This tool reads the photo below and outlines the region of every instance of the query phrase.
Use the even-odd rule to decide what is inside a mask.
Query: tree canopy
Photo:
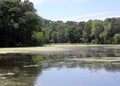
[[[79,22],[71,21],[64,22],[60,21],[53,21],[41,18],[41,17],[37,15],[36,10],[34,7],[33,3],[28,0],[24,0],[24,2],[23,2],[20,0],[0,0],[0,47],[4,47],[21,46],[33,46],[42,45],[46,43],[85,43],[104,44],[120,44],[120,18],[107,18],[104,20],[90,20],[86,22],[84,21]]]
[[[36,14],[36,10],[34,8],[33,3],[32,3],[27,0],[26,0],[23,2],[20,1],[22,0],[0,0],[0,46],[25,46],[34,45],[32,41],[32,36],[34,32],[42,31],[41,30],[41,23],[42,25],[41,18]]]
[[[106,18],[106,19],[102,21],[103,20],[90,20],[86,22],[83,21],[79,22],[70,21],[66,22],[65,23],[61,21],[55,21],[57,22],[48,21],[46,24],[44,21],[44,27],[42,29],[44,32],[47,38],[47,42],[50,43],[84,43],[101,44],[120,44],[119,38],[120,30],[120,18]]]

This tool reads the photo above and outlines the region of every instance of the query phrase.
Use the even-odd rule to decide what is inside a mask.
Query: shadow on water
[[[43,55],[45,56],[41,55],[25,54],[1,54],[0,57],[0,86],[35,86],[36,78],[42,75],[42,72],[47,69],[54,68],[63,69],[61,68],[71,69],[76,68],[92,70],[99,70],[104,69],[105,71],[114,73],[115,72],[120,72],[120,62],[91,62],[87,61],[85,62],[74,60],[70,60],[68,59],[74,58],[75,55],[71,53],[70,55]],[[116,49],[114,50],[109,50],[111,49],[105,50],[104,48],[100,47],[98,48],[100,49],[91,48],[93,49],[86,48],[88,49],[82,50],[81,52],[83,51],[85,53],[80,53],[79,49],[78,52],[76,53],[76,57],[78,56],[81,55],[81,57],[86,57],[90,58],[95,57],[97,58],[102,57],[104,56],[110,58],[108,57],[113,57],[117,58],[120,57],[120,51]],[[79,53],[80,54],[78,55],[77,53]]]

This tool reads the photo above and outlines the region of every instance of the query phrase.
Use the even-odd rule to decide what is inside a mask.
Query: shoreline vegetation
[[[58,21],[54,21],[50,20],[40,17],[41,16],[37,14],[37,10],[34,7],[33,3],[28,0],[20,1],[22,0],[0,0],[0,43],[0,47],[12,47],[35,46],[43,46],[44,44],[55,43],[78,43],[105,44],[120,44],[120,17],[117,17],[107,18],[103,20],[96,19],[92,20],[91,19],[87,21],[78,21],[80,22],[72,21],[68,21],[64,22],[59,20]]]
[[[118,57],[109,57],[105,56],[97,57],[94,56],[89,58],[90,57],[81,56],[83,57],[76,57],[81,55],[80,54],[88,53],[89,52],[88,50],[92,51],[95,50],[96,52],[97,48],[101,49],[101,51],[104,51],[104,49],[120,49],[120,45],[93,45],[77,44],[49,44],[51,45],[46,45],[42,47],[22,47],[6,48],[0,48],[0,54],[6,54],[11,53],[16,54],[14,53],[23,54],[34,54],[43,55],[41,54],[46,55],[68,55],[70,56],[70,60],[68,57],[68,61],[75,61],[90,62],[120,62],[120,58]]]

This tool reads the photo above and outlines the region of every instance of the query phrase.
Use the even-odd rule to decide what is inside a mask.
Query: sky
[[[34,3],[34,5],[37,10],[37,14],[42,17],[46,19],[53,20],[51,21],[56,21],[60,20],[65,22],[68,21],[78,21],[76,22],[83,21],[88,21],[90,19],[97,19],[104,20],[106,18],[116,17],[120,17],[120,0],[28,0]]]

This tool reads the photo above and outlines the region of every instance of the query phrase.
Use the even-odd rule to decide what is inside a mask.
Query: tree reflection
[[[88,61],[70,60],[70,58],[73,58],[65,55],[55,55],[45,56],[41,55],[23,54],[2,54],[1,56],[0,54],[1,59],[0,60],[0,84],[3,84],[3,86],[34,86],[34,85],[36,78],[37,77],[41,75],[43,70],[55,67],[59,69],[64,68],[62,67],[71,68],[79,68],[93,70],[99,70],[104,69],[109,72],[120,72],[120,62],[104,62]]]

